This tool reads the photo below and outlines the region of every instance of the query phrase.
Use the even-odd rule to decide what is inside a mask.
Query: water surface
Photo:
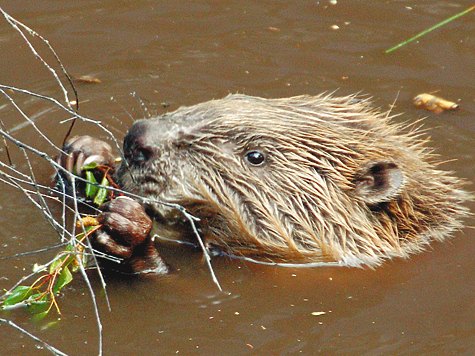
[[[385,110],[395,102],[395,113],[406,113],[396,121],[416,120],[426,116],[424,123],[448,169],[469,180],[474,178],[475,107],[474,22],[472,13],[387,56],[383,51],[473,4],[467,1],[376,1],[346,0],[331,6],[329,1],[117,1],[27,0],[14,2],[2,0],[0,6],[49,40],[70,72],[75,75],[92,75],[102,80],[100,85],[77,84],[82,113],[105,123],[120,139],[134,120],[237,92],[266,97],[279,97],[335,91],[341,96],[361,91],[374,97],[375,104]],[[475,285],[473,279],[475,246],[472,229],[466,228],[447,243],[434,244],[430,251],[407,260],[392,260],[375,269],[333,268],[296,269],[255,265],[221,258],[213,260],[214,269],[226,293],[220,293],[212,283],[199,253],[187,250],[167,251],[168,259],[178,269],[171,277],[130,280],[108,277],[107,283],[112,312],[108,311],[98,279],[90,275],[98,297],[104,332],[104,355],[472,355],[475,349]],[[87,288],[78,277],[60,298],[63,314],[58,323],[55,314],[45,321],[35,322],[28,312],[0,313],[70,355],[92,355],[97,353],[97,327]],[[59,239],[36,209],[20,191],[0,185],[0,257],[54,245]],[[20,37],[1,19],[0,24],[0,82],[62,98],[50,73],[35,59]],[[20,96],[19,104],[58,145],[68,128],[57,123],[65,117],[55,106]],[[54,252],[0,261],[0,288],[9,288],[37,262],[47,262]],[[48,355],[47,351],[14,329],[0,325],[4,355]],[[459,103],[461,110],[437,115],[413,108],[411,98],[422,92],[433,92]],[[0,100],[0,117],[15,136],[51,153],[50,145],[38,139],[31,126],[17,126],[24,121]],[[33,164],[39,181],[48,182],[52,171],[39,161]],[[74,133],[104,136],[100,131],[79,123]]]

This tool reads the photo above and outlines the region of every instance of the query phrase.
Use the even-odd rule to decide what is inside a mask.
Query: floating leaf
[[[454,110],[458,109],[458,104],[427,93],[422,93],[424,94],[417,95],[413,100],[414,105],[433,112],[436,114],[440,114],[445,110]]]
[[[24,302],[28,304],[27,305],[28,309],[32,312],[42,312],[49,309],[51,303],[48,301],[48,297],[47,293],[38,293],[33,295],[30,298]]]
[[[38,321],[44,318],[49,312],[49,308],[48,310],[35,314],[33,318],[36,321]]]
[[[71,273],[68,267],[67,266],[62,269],[62,270],[53,288],[53,293],[56,294],[65,286],[71,282],[73,278]]]
[[[49,271],[50,274],[53,274],[63,262],[64,258],[58,258],[53,262],[51,263]]]
[[[101,80],[95,77],[88,75],[84,75],[82,76],[81,76],[73,78],[73,80],[80,83],[93,84],[100,84],[101,82]]]
[[[43,323],[42,322],[41,330],[47,330],[54,327],[58,326],[59,322],[60,322],[61,318],[58,318],[58,319],[51,321]],[[34,319],[41,319],[45,316],[40,315],[45,313],[41,313],[36,316],[34,316]]]
[[[32,294],[32,290],[31,287],[27,286],[19,286],[13,290],[12,294],[7,297],[3,302],[3,306],[11,306],[19,303],[24,301]]]

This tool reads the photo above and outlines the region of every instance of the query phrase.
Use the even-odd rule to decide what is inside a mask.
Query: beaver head
[[[461,204],[470,197],[461,188],[461,181],[436,168],[433,156],[416,130],[408,130],[391,122],[387,115],[370,108],[368,103],[355,97],[303,96],[281,99],[266,99],[241,95],[230,95],[226,98],[179,109],[162,117],[136,122],[124,139],[124,153],[126,161],[118,171],[118,178],[123,189],[163,202],[180,204],[199,219],[198,228],[207,245],[228,253],[266,257],[275,261],[300,262],[337,262],[351,266],[380,264],[384,258],[407,255],[423,250],[431,240],[441,240],[462,225],[460,219],[469,213]],[[153,203],[154,217],[169,230],[179,230],[185,235],[189,230],[182,215],[174,209]]]

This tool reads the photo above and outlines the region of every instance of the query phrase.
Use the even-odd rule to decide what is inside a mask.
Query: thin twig
[[[62,243],[55,245],[51,246],[41,249],[16,254],[0,258],[0,261],[5,260],[12,259],[29,255],[42,253],[46,252],[66,246],[68,244],[66,243]]]
[[[50,44],[48,40],[47,40],[36,32],[17,20],[12,17],[8,14],[0,7],[0,11],[3,15],[7,21],[23,38],[29,47],[32,52],[44,65],[53,75],[62,91],[66,102],[69,108],[72,110],[67,90],[66,89],[59,78],[56,72],[37,52],[31,43],[26,37],[23,32],[18,26],[23,28],[31,34],[29,35],[35,36],[41,39],[47,46],[54,56],[56,60],[60,66],[62,71],[66,76],[68,81],[72,88],[76,99],[77,106],[78,108],[78,97],[77,92],[74,86],[71,78],[60,60],[58,55]]]
[[[4,144],[5,148],[5,150],[10,167],[11,166],[13,165],[11,158],[9,149],[8,144],[5,138],[3,137]],[[0,119],[0,124],[1,128],[3,131],[7,131],[7,130],[4,124],[3,120]]]
[[[25,143],[12,135],[2,122],[0,133],[6,144],[10,142],[18,148],[23,155],[28,170],[28,174],[21,172],[12,165],[12,161],[9,157],[9,164],[0,161],[0,181],[21,190],[34,206],[40,210],[46,219],[60,236],[62,242],[76,247],[80,244],[91,253],[91,259],[98,272],[108,309],[111,309],[104,278],[98,264],[97,257],[107,258],[119,263],[121,259],[110,256],[93,249],[88,238],[78,242],[76,238],[76,225],[69,231],[66,218],[68,210],[74,215],[74,221],[81,221],[81,229],[86,237],[86,230],[82,223],[76,188],[77,181],[92,184],[81,177],[76,176],[69,172],[47,153]],[[29,28],[7,14],[0,8],[1,12],[11,26],[18,31],[32,52],[53,75],[63,93],[65,104],[57,99],[23,89],[0,84],[0,91],[25,121],[25,124],[31,125],[42,138],[59,153],[64,153],[61,148],[55,145],[36,125],[34,120],[23,111],[10,94],[6,92],[8,90],[52,103],[54,107],[60,108],[71,117],[61,122],[73,121],[66,136],[70,133],[76,120],[95,125],[105,132],[114,143],[122,158],[124,157],[120,144],[110,130],[99,121],[80,115],[72,107],[68,96],[68,92],[54,69],[39,55],[24,33],[26,30],[30,35],[40,38],[48,47],[61,67],[61,70],[67,78],[74,92],[78,105],[79,101],[71,79],[56,53],[47,40]],[[94,184],[95,186],[132,197],[143,203],[159,204],[180,211],[190,223],[193,231],[197,238],[202,250],[213,280],[221,292],[222,290],[213,270],[208,250],[201,238],[195,223],[199,220],[188,212],[182,206],[153,200],[126,192],[116,187]],[[96,296],[94,289],[86,272],[86,268],[81,257],[87,254],[74,250],[67,253],[75,254],[81,274],[87,286],[94,309],[98,331],[98,355],[103,356],[103,328]],[[37,182],[31,160],[31,154],[46,161],[55,171],[57,184],[55,188],[42,185]],[[6,319],[0,319],[4,323],[16,328],[41,343],[56,355],[66,355]],[[57,220],[50,208],[51,198],[54,202],[58,202],[62,205],[61,219]],[[0,300],[6,297],[25,280],[35,275],[37,271],[24,277],[0,298]],[[54,259],[39,267],[46,268],[64,255],[58,254]],[[46,251],[46,249],[14,255],[9,258]],[[143,101],[139,98],[144,114],[149,112]],[[72,190],[71,194],[66,193],[66,185],[71,186]],[[53,295],[53,305],[58,307]],[[67,203],[72,202],[72,207]]]
[[[214,272],[213,268],[211,264],[211,259],[209,255],[208,250],[203,241],[197,229],[195,224],[195,220],[197,220],[197,218],[190,214],[186,212],[184,208],[182,208],[182,212],[191,224],[193,231],[199,242],[201,248],[203,252],[204,258],[205,260],[211,275],[213,281],[221,292],[223,291],[221,286]]]
[[[0,318],[0,322],[8,325],[18,330],[22,333],[28,336],[45,347],[55,355],[62,356],[68,356],[68,354],[64,353],[42,340],[37,337],[26,330],[22,328],[10,320]]]
[[[103,329],[98,306],[97,301],[94,290],[86,273],[82,260],[78,260],[81,273],[85,281],[89,291],[93,305],[94,310],[96,318],[96,322],[98,329],[98,356],[102,356],[103,349]],[[82,227],[84,234],[86,234],[86,231],[81,219],[80,220],[79,212],[77,204],[77,198],[76,185],[73,176],[72,189],[73,187],[74,206],[76,215],[75,216],[75,221],[81,221]],[[109,308],[110,309],[109,301],[106,290],[106,284],[103,278],[99,267],[98,272],[101,279],[102,287],[104,291]],[[75,235],[76,226],[74,223],[73,228],[73,235]]]
[[[0,89],[0,93],[2,93],[10,102],[14,107],[29,124],[34,128],[36,132],[38,132],[40,136],[44,138],[50,145],[59,151],[61,151],[61,149],[54,144],[50,139],[39,130],[34,121],[29,118],[21,109],[16,103],[11,96],[7,94],[4,90]]]
[[[99,121],[88,118],[79,114],[70,108],[64,105],[56,99],[54,98],[43,95],[23,89],[7,85],[0,84],[0,89],[10,90],[41,99],[51,102],[68,113],[74,117],[67,120],[72,120],[76,118],[84,122],[88,123],[92,123],[96,125],[104,131],[111,139],[123,157],[121,146],[113,134]]]
[[[198,239],[206,261],[214,282],[221,292],[222,289],[215,275],[211,265],[211,260],[206,248],[197,230],[194,221],[197,219],[190,214],[181,206],[177,204],[171,204],[157,201],[153,201],[134,194],[128,193],[110,186],[103,186],[99,184],[93,184],[99,187],[113,191],[119,192],[125,195],[131,196],[141,201],[153,202],[154,203],[159,204],[176,209],[183,213],[185,217],[189,220],[193,230]],[[6,132],[0,130],[0,133],[6,138],[11,141],[19,147],[29,150],[47,161],[57,169],[70,176],[70,178],[73,182],[72,186],[75,186],[75,180],[87,181],[82,178],[73,175],[52,159],[47,154],[36,149],[17,140]],[[4,87],[22,92],[43,98],[47,100],[51,100],[56,104],[61,106],[62,105],[54,99],[46,97],[17,88],[0,85],[0,88]],[[71,113],[79,117],[83,120],[99,124],[99,122],[81,116],[73,112]],[[73,197],[73,201],[75,204],[75,211],[77,214],[77,197]],[[113,136],[106,128],[101,125],[105,130]],[[66,107],[62,106],[64,110],[69,111]]]

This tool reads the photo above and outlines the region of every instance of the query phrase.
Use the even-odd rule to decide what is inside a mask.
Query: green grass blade
[[[387,54],[403,46],[432,31],[458,18],[459,17],[464,15],[474,10],[475,6],[472,6],[466,10],[451,17],[422,32],[411,38],[385,51],[386,55]]]

